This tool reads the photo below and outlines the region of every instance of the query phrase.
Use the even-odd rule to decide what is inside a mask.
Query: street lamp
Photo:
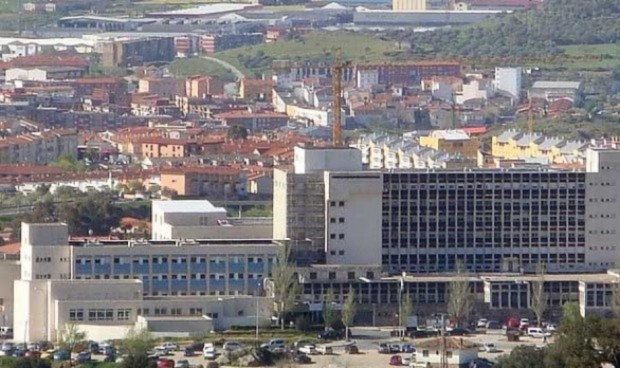
[[[257,342],[259,338],[259,311],[260,293],[260,289],[262,285],[260,281],[259,281],[257,285],[258,285],[256,298],[256,332],[255,330],[256,337]]]

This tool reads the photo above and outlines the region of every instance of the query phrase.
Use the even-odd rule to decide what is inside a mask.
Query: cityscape
[[[276,367],[375,368],[393,366],[421,368],[620,368],[620,149],[620,3],[614,0],[263,0],[224,2],[213,0],[0,0],[0,280],[0,368],[175,368]]]

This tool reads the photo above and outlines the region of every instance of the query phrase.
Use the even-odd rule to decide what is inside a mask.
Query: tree
[[[537,265],[537,275],[536,279],[531,282],[531,309],[535,315],[537,320],[537,326],[541,328],[541,324],[543,317],[545,310],[546,312],[548,301],[548,296],[544,289],[544,280],[546,268],[542,262]]]
[[[332,288],[329,288],[327,292],[324,297],[323,310],[323,315],[324,325],[326,329],[331,327],[337,321],[338,317],[337,312],[335,308],[335,296]]]
[[[290,261],[290,246],[285,245],[280,248],[274,265],[272,271],[273,295],[274,299],[275,311],[282,330],[284,328],[284,317],[293,307],[300,292],[300,287],[295,270],[295,266]]]
[[[120,343],[119,347],[121,352],[124,354],[131,355],[135,356],[144,355],[151,349],[152,345],[152,337],[149,331],[145,329],[138,329],[131,327],[128,331],[124,339]]]
[[[347,341],[349,338],[349,328],[353,325],[357,309],[355,301],[355,291],[352,287],[348,293],[343,306],[342,315],[342,321],[345,326],[345,335]]]
[[[65,324],[65,325],[60,337],[60,346],[65,349],[69,352],[69,361],[71,366],[71,352],[74,350],[75,346],[85,341],[86,337],[86,333],[78,329],[77,325],[71,323]]]
[[[600,354],[596,351],[593,339],[593,326],[581,316],[577,303],[572,302],[564,304],[563,309],[563,318],[560,324],[559,334],[554,343],[549,346],[545,359],[545,368],[600,368],[602,360]]]
[[[604,320],[597,316],[588,317],[586,323],[590,326],[595,338],[603,362],[610,364],[616,368],[620,368],[620,320],[616,319],[604,319]]]
[[[500,357],[497,362],[494,368],[545,368],[544,361],[545,351],[532,346],[517,346],[509,355]]]
[[[238,140],[240,139],[243,140],[247,139],[248,135],[248,131],[244,126],[238,125],[233,125],[231,126],[230,126],[227,133],[227,137],[231,139]]]
[[[413,303],[412,298],[409,292],[407,292],[401,301],[402,304],[401,309],[402,317],[401,322],[401,326],[405,328],[406,330],[408,319],[411,315],[413,312]],[[405,334],[401,334],[402,337]]]
[[[473,295],[471,291],[470,283],[466,273],[462,262],[457,260],[456,268],[457,276],[448,284],[448,315],[454,320],[458,326],[469,317],[473,308]]]

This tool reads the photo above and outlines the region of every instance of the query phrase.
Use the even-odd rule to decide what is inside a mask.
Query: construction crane
[[[342,54],[342,50],[339,48],[335,50],[333,63],[332,66],[332,93],[333,97],[332,108],[333,115],[332,138],[334,147],[343,147],[342,126],[342,109],[343,87],[342,88],[343,71],[349,66],[349,62],[343,61]]]
[[[527,118],[528,133],[531,134],[533,133],[534,120],[533,115],[533,107],[531,95],[529,95],[528,98],[528,120]]]

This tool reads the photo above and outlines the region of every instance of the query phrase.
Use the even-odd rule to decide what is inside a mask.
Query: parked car
[[[322,332],[318,334],[318,338],[321,340],[333,340],[342,339],[344,336],[343,332],[341,331],[331,329]]]
[[[557,326],[556,324],[548,323],[545,328],[547,332],[556,332],[557,330]]]
[[[43,351],[47,351],[53,349],[54,346],[53,345],[50,341],[39,341],[35,344],[38,346],[38,350]]]
[[[478,320],[476,326],[478,328],[486,328],[487,322],[488,324],[488,319],[484,318],[482,318]]]
[[[178,345],[175,344],[171,342],[165,342],[158,347],[161,347],[166,348],[168,351],[173,352],[177,350],[178,350]]]
[[[399,353],[401,352],[401,348],[399,344],[390,344],[389,347],[389,352],[392,353]]]
[[[497,352],[497,348],[495,344],[491,343],[487,343],[483,345],[483,347],[486,352],[493,353]]]
[[[89,362],[91,359],[91,354],[90,350],[84,350],[78,354],[76,360],[78,363],[82,363]]]
[[[317,351],[315,345],[309,344],[310,345],[305,345],[298,349],[299,351],[300,352],[308,355],[312,355],[317,354]]]
[[[357,345],[353,344],[349,345],[346,345],[345,348],[345,353],[350,354],[357,354],[359,353],[359,349],[358,349]]]
[[[212,343],[205,343],[203,349],[203,358],[206,359],[212,360],[216,358],[217,352],[216,348],[215,347]]]
[[[175,363],[174,360],[165,358],[163,358],[157,360],[157,368],[173,368],[175,367]]]
[[[529,327],[527,330],[527,335],[534,338],[542,338],[547,337],[551,335],[549,332],[545,332],[542,328],[534,327]]]
[[[91,353],[92,354],[96,354],[100,353],[100,348],[98,343],[96,342],[90,342],[88,345],[88,349]]]
[[[388,345],[384,343],[381,343],[378,348],[378,352],[382,354],[388,354],[390,353],[390,349]]]
[[[329,346],[324,345],[320,345],[316,347],[316,350],[318,354],[326,355],[330,355],[333,354],[333,348]],[[345,346],[345,351],[346,353],[347,346]]]
[[[409,367],[412,361],[411,357],[402,357],[402,365],[408,367]]]
[[[106,354],[103,360],[105,362],[116,362],[116,355],[113,351],[111,354]],[[122,359],[122,358],[123,357],[119,358]]]
[[[178,360],[174,366],[174,368],[189,368],[190,366],[189,361],[184,359],[182,360]]]
[[[225,342],[223,346],[223,350],[228,351],[232,351],[236,350],[241,349],[244,347],[241,343],[232,341],[230,342]]]
[[[66,350],[57,350],[53,355],[53,360],[58,361],[70,360],[70,353]]]
[[[424,338],[429,337],[429,335],[427,331],[423,330],[414,330],[410,332],[409,332],[408,336],[412,338]]]
[[[521,318],[519,324],[522,325],[529,325],[530,323],[529,318]]]
[[[158,356],[159,357],[171,355],[171,353],[166,347],[162,346],[156,346],[154,350],[154,355]]]
[[[191,346],[190,348],[189,346],[184,348],[184,356],[187,357],[191,357],[195,355],[195,351]]]
[[[311,358],[308,355],[301,353],[297,354],[296,354],[293,359],[294,362],[300,364],[308,364],[312,363],[312,362]]]
[[[286,344],[284,340],[283,339],[279,339],[275,338],[277,339],[272,339],[268,342],[260,345],[262,346],[259,346],[263,349],[271,350],[271,351],[275,350],[284,349],[286,348]]]
[[[293,347],[294,349],[298,349],[306,345],[311,345],[315,344],[310,340],[302,339],[301,340],[297,340],[293,345]]]
[[[394,355],[390,357],[389,361],[389,365],[396,366],[402,366],[402,359],[400,355]]]
[[[36,350],[30,350],[26,352],[24,356],[27,358],[34,359],[40,359],[42,353]]]
[[[502,328],[501,324],[497,321],[493,320],[489,320],[486,325],[486,329],[500,329]]]
[[[415,351],[413,345],[409,344],[403,344],[401,347],[401,352],[406,353],[411,353]]]
[[[470,334],[472,332],[467,329],[463,328],[455,328],[449,331],[448,330],[448,335],[451,336],[465,336]]]

